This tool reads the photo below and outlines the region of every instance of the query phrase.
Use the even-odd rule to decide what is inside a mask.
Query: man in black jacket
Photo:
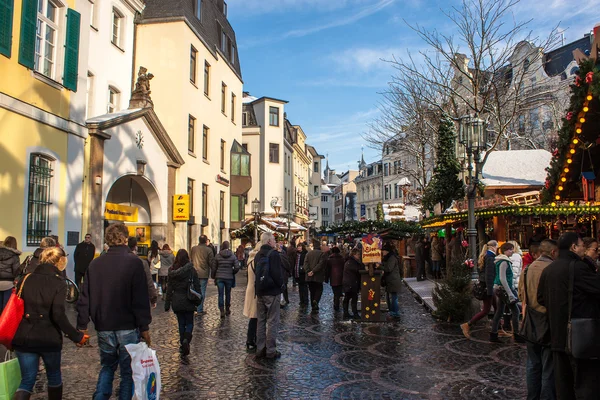
[[[558,241],[559,255],[558,259],[545,268],[541,275],[537,294],[539,304],[546,307],[550,330],[557,398],[562,399],[596,399],[600,390],[600,360],[593,360],[575,359],[567,353],[567,335],[569,291],[569,269],[574,268],[573,300],[571,314],[573,318],[600,318],[600,276],[582,260],[585,250],[582,240],[578,234],[573,232],[569,232],[562,235]]]
[[[257,358],[266,357],[272,359],[280,358],[281,354],[276,348],[276,342],[280,316],[280,310],[279,297],[282,291],[283,279],[282,273],[281,258],[278,251],[275,249],[276,245],[275,239],[272,233],[263,233],[261,236],[261,248],[253,261],[257,267],[263,258],[268,257],[269,269],[269,274],[272,280],[272,286],[264,288],[257,288],[256,293],[258,306],[257,337]]]
[[[117,363],[120,369],[120,387],[121,399],[125,398],[123,394],[133,393],[133,382],[130,356],[124,345],[138,343],[140,335],[147,344],[151,344],[149,326],[152,320],[148,290],[144,268],[141,260],[127,248],[128,238],[128,231],[123,223],[110,225],[106,230],[105,241],[110,247],[106,254],[92,261],[85,276],[77,308],[78,312],[77,328],[85,332],[91,318],[97,332],[101,369],[94,399],[109,399],[112,393],[113,378]]]
[[[91,242],[91,234],[86,234],[83,242],[79,243],[76,247],[73,255],[74,261],[75,279],[75,283],[80,287],[84,276],[91,262],[94,258],[95,252],[95,246]]]

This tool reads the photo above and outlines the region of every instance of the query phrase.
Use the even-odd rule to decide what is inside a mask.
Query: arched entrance
[[[116,213],[109,214],[106,210],[104,217],[105,226],[114,221],[122,221],[127,225],[130,231],[130,235],[137,237],[139,244],[140,255],[144,255],[146,246],[149,246],[152,239],[159,240],[164,240],[164,227],[162,223],[163,212],[158,194],[153,184],[143,176],[133,175],[125,175],[116,180],[111,187],[106,198],[106,209],[122,206],[125,211],[131,208],[137,209],[137,219],[129,215],[125,217],[115,217]]]

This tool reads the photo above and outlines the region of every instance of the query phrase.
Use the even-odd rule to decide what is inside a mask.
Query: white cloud
[[[370,47],[360,47],[356,48],[349,48],[331,55],[327,58],[336,64],[341,69],[356,71],[357,69],[361,72],[366,72],[383,69],[391,71],[392,67],[386,60],[391,60],[394,55],[398,55],[403,52],[403,48],[395,47],[376,48]]]

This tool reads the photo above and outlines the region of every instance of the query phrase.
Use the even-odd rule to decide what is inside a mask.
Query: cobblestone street
[[[219,319],[215,286],[210,287],[205,308],[209,314],[197,317],[189,365],[181,363],[178,351],[176,319],[172,313],[164,313],[162,301],[155,310],[151,333],[162,371],[162,399],[504,399],[525,398],[525,348],[514,344],[491,344],[487,342],[487,330],[482,326],[475,330],[473,339],[468,341],[463,338],[457,325],[436,322],[404,287],[401,296],[401,323],[370,324],[341,321],[341,313],[333,313],[331,288],[326,285],[320,315],[314,316],[298,310],[298,290],[290,290],[291,304],[282,311],[278,345],[283,356],[277,361],[257,360],[245,350],[247,320],[242,314],[245,284],[241,281],[232,293],[232,315],[224,320]],[[66,342],[63,356],[63,378],[65,386],[65,399],[90,399],[94,390],[99,369],[99,360],[95,337],[92,336],[92,346],[80,349]],[[43,391],[46,379],[41,377],[36,390]],[[46,397],[40,393],[33,398],[41,399]]]

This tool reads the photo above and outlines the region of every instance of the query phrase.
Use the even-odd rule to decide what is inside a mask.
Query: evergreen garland
[[[463,262],[453,264],[448,271],[448,275],[445,281],[436,285],[432,293],[432,299],[437,310],[432,314],[438,318],[448,321],[460,321],[464,320],[466,314],[469,309],[471,301],[471,294],[470,290],[471,278],[471,272],[469,267]]]
[[[378,221],[368,220],[366,221],[347,221],[343,223],[320,228],[320,234],[331,234],[346,235],[361,236],[364,234],[375,232],[386,231],[386,233],[395,237],[408,237],[414,234],[419,234],[423,232],[419,223],[403,221],[396,221],[392,222],[388,221]]]
[[[384,214],[383,207],[381,202],[377,203],[376,216],[377,221],[382,222],[384,221]]]
[[[441,204],[443,211],[450,207],[454,200],[464,197],[464,184],[459,178],[461,168],[456,158],[455,149],[456,135],[454,131],[454,123],[445,113],[441,118],[438,132],[436,150],[437,155],[435,168],[433,177],[425,189],[422,201],[423,208],[427,210],[432,210],[437,203]]]
[[[570,85],[571,91],[571,95],[570,104],[566,114],[562,119],[562,126],[558,133],[558,140],[555,148],[552,152],[553,156],[549,167],[546,169],[548,173],[545,185],[541,192],[541,199],[543,203],[549,203],[555,200],[555,196],[562,172],[566,165],[566,161],[571,148],[574,148],[572,143],[576,132],[576,126],[581,125],[578,120],[583,114],[582,110],[589,92],[595,98],[600,97],[600,73],[593,60],[589,59],[581,62],[574,82]],[[578,178],[571,174],[571,181]]]

